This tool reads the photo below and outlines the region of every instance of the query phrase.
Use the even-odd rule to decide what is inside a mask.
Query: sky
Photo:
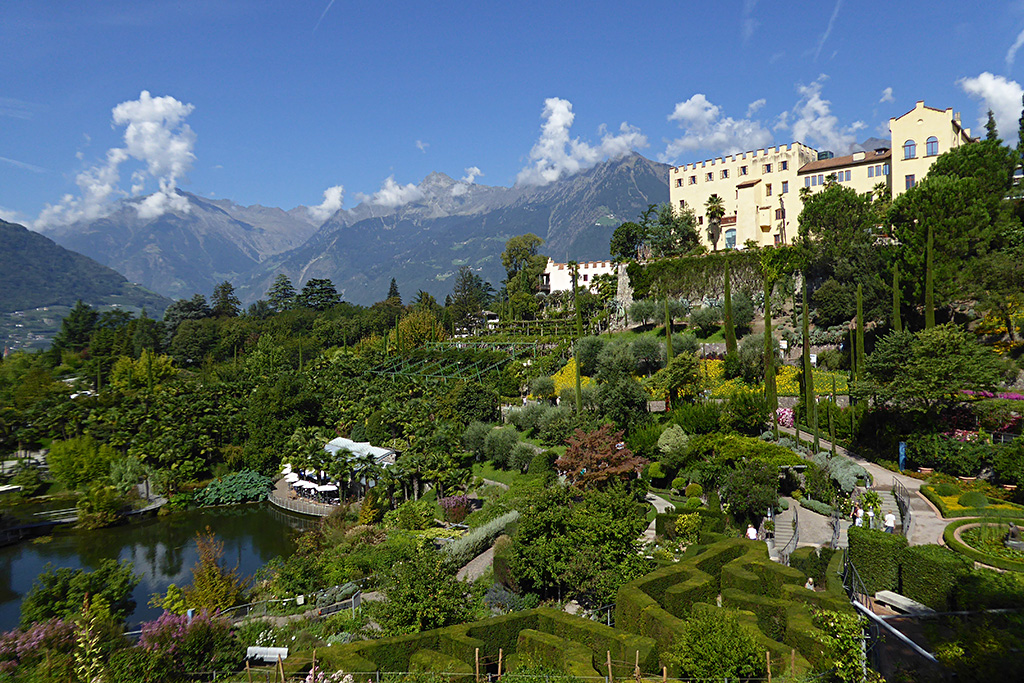
[[[417,183],[435,170],[468,184],[546,184],[632,150],[667,163],[683,163],[795,140],[841,153],[851,142],[888,136],[888,119],[911,110],[918,99],[938,108],[953,107],[977,136],[987,109],[994,110],[1003,137],[1015,140],[1024,80],[1024,0],[966,5],[945,0],[778,2],[765,0],[642,2],[351,2],[344,0],[4,0],[0,10],[0,217],[39,228],[103,216],[120,199],[138,196],[140,216],[154,216],[182,206],[176,188],[208,197],[289,209],[304,204],[315,221],[364,201],[394,207],[418,198]]]

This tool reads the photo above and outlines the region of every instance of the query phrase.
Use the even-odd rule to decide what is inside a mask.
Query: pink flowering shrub
[[[0,634],[0,672],[11,673],[21,663],[28,662],[41,658],[47,651],[68,652],[73,647],[75,640],[75,628],[73,623],[56,618],[35,624],[26,630],[16,629]]]
[[[777,409],[777,412],[778,425],[793,428],[795,423],[794,416],[794,412],[792,408],[783,408],[781,407]]]
[[[469,513],[471,508],[471,503],[469,497],[463,494],[443,498],[438,501],[444,512],[446,520],[453,523],[459,523],[463,521]]]
[[[237,670],[242,658],[241,648],[234,639],[230,621],[218,613],[212,613],[202,610],[190,620],[187,616],[164,612],[157,620],[142,624],[139,647],[175,662],[177,667],[187,672],[216,671],[225,672]]]

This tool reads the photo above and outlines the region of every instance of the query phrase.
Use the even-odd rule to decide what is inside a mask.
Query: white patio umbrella
[[[291,472],[293,473],[287,473],[284,478],[286,482],[293,483],[299,481],[300,477],[297,473]]]
[[[324,492],[337,491],[338,487],[333,484],[327,484],[325,485],[319,485],[315,487],[318,492]]]
[[[292,473],[292,467],[290,463],[285,463],[283,466],[281,473],[287,475]]]

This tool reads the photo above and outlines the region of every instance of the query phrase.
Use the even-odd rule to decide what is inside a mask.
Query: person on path
[[[757,530],[750,524],[748,524],[748,528],[746,532],[746,537],[750,540],[757,540]]]
[[[896,516],[891,510],[884,517],[884,531],[891,534],[895,532]]]
[[[867,528],[871,529],[875,529],[874,523],[875,525],[875,513],[873,508],[869,508],[867,512],[868,517],[868,521]]]
[[[864,510],[858,506],[855,511],[855,526],[862,527],[864,523]]]

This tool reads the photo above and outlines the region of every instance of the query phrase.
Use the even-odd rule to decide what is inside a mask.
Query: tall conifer
[[[726,258],[724,269],[724,306],[723,317],[726,354],[733,354],[737,353],[737,342],[733,315],[731,291],[731,286],[730,267],[728,258]]]
[[[935,325],[934,286],[933,259],[933,249],[934,230],[931,222],[929,222],[927,230],[926,259],[925,302],[925,329],[932,329]]]
[[[817,453],[819,448],[819,440],[817,420],[817,407],[813,377],[813,369],[810,358],[810,343],[808,313],[808,303],[806,279],[804,279],[802,290],[802,351],[804,386],[804,400],[806,407],[806,415],[809,429],[812,431],[814,452]]]
[[[901,309],[901,299],[899,273],[899,263],[894,263],[893,280],[892,286],[893,290],[893,301],[892,324],[893,329],[897,332],[902,332]]]

